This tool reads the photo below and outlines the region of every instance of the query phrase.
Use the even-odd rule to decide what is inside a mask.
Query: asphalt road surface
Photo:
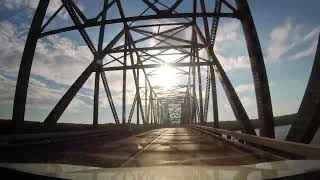
[[[17,149],[2,150],[0,156],[0,162],[17,162],[56,163],[105,167],[131,167],[154,166],[177,165],[240,165],[271,161],[271,160],[260,154],[251,152],[233,145],[229,143],[194,129],[181,127],[179,128],[167,128],[152,130],[143,133],[118,140],[112,140],[108,137],[103,137],[89,140],[79,143],[50,144],[46,145],[17,148]]]

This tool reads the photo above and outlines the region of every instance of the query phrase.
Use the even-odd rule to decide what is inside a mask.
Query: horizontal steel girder
[[[90,27],[99,26],[106,24],[112,24],[125,22],[138,21],[148,20],[161,19],[165,19],[186,18],[190,18],[194,15],[197,17],[212,17],[220,15],[218,17],[236,18],[236,14],[232,13],[219,13],[221,14],[213,13],[194,13],[196,14],[190,13],[178,13],[176,14],[161,14],[157,15],[139,16],[121,18],[105,20],[106,21],[92,21],[88,20],[88,21],[81,25],[81,28],[86,28]],[[63,28],[49,31],[48,31],[41,34],[41,37],[60,33],[70,31],[77,30],[77,26],[71,26]]]
[[[151,64],[127,66],[126,67],[124,66],[105,67],[104,66],[103,71],[113,71],[117,70],[132,69],[139,69],[156,68],[160,68],[165,65],[171,67],[183,67],[200,66],[204,66],[213,65],[213,62],[199,62],[197,63],[176,63],[158,64]]]

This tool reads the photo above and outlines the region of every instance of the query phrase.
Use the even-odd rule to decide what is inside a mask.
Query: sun
[[[176,69],[166,64],[162,66],[161,67],[161,68],[156,71],[155,74],[154,78],[155,84],[156,85],[167,89],[172,87],[173,86],[177,83],[177,74]]]

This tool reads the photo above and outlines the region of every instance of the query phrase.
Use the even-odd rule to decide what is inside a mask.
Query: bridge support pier
[[[29,81],[31,69],[33,61],[35,51],[38,39],[41,32],[43,20],[44,20],[47,8],[48,8],[49,0],[40,0],[34,16],[30,29],[26,42],[23,53],[17,80],[15,95],[14,102],[12,119],[13,127],[16,128],[22,127],[24,121],[26,101]]]
[[[253,19],[251,13],[247,0],[236,0],[236,3],[238,10],[239,17],[241,22],[245,37],[248,51],[250,59],[252,73],[253,77],[256,96],[257,105],[259,122],[260,122],[260,135],[265,137],[274,138],[275,136],[274,132],[273,115],[272,106],[269,88],[267,75],[265,67],[264,60],[260,44]]]

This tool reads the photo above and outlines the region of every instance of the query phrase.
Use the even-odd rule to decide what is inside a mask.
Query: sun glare
[[[176,84],[177,82],[177,77],[176,70],[172,67],[167,65],[163,65],[155,74],[156,74],[154,78],[155,78],[155,82],[157,86],[160,86],[165,88],[169,88]]]

